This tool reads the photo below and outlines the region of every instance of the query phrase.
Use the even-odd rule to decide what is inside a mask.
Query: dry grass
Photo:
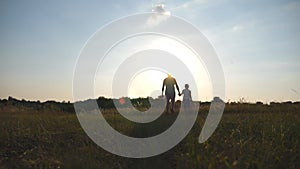
[[[93,143],[83,131],[75,115],[68,113],[49,113],[45,112],[41,113],[0,113],[0,168],[96,168],[122,168],[126,169],[151,168],[162,168],[166,169],[170,168],[238,168],[245,169],[260,168],[264,169],[269,168],[275,169],[290,168],[299,168],[300,113],[299,107],[274,108],[266,106],[262,107],[245,105],[227,105],[226,110],[221,122],[213,135],[208,141],[203,144],[196,143],[208,110],[205,106],[200,109],[200,114],[193,128],[189,134],[182,142],[166,153],[154,157],[143,159],[132,159],[120,157],[107,152]],[[118,115],[106,113],[105,116],[112,126],[126,134],[138,137],[144,137],[157,134],[165,129],[172,124],[176,117],[175,115],[164,115],[157,121],[148,125],[139,125],[129,122]]]

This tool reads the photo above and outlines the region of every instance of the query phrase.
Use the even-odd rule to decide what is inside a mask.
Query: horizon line
[[[22,98],[18,98],[11,96],[6,97],[8,98],[0,98],[0,101],[5,100],[10,100],[10,98],[13,99],[20,101],[35,102],[42,102],[40,103],[52,101],[60,103],[70,103],[83,102],[89,100],[96,100],[100,98],[110,99],[114,99],[129,98],[130,100],[133,99],[145,99],[149,98],[156,99],[161,99],[162,96],[161,95],[156,98],[150,97],[152,96],[142,97],[136,97],[132,98],[127,96],[123,96],[118,98],[114,98],[110,97],[100,96],[96,98],[90,98],[82,100],[77,101],[65,100],[60,101],[55,99],[49,99],[42,101],[38,100],[40,99],[33,100]],[[293,100],[279,101],[268,101],[270,102],[258,100],[254,101],[247,100],[243,98],[238,99],[240,100],[235,100],[227,99],[227,101],[224,100],[217,96],[214,96],[210,101],[206,100],[207,101],[195,100],[191,100],[194,102],[201,102],[199,103],[211,102],[217,99],[222,101],[225,103],[260,103],[264,104],[277,103],[288,103],[288,102],[292,103],[296,103],[300,102],[300,100],[292,101]],[[177,99],[176,101],[182,101],[181,99]]]

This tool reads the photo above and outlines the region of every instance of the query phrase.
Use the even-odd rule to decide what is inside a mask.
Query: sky
[[[280,102],[289,100],[294,101],[300,101],[300,32],[300,1],[282,0],[254,0],[250,1],[238,0],[200,0],[128,1],[124,0],[108,1],[87,1],[72,0],[60,1],[56,0],[50,1],[35,1],[31,0],[25,1],[4,0],[0,2],[0,98],[6,98],[10,96],[21,99],[46,101],[44,100],[72,101],[72,84],[73,74],[79,52],[91,35],[104,25],[118,18],[142,12],[150,12],[153,4],[163,2],[170,14],[183,18],[194,25],[204,34],[214,47],[217,53],[223,69],[226,83],[226,94],[225,101],[237,101],[241,99],[252,102],[258,101],[267,102],[275,101]],[[201,95],[200,100],[211,100],[212,95]],[[130,89],[131,94],[137,91]],[[143,79],[141,76],[136,79]]]

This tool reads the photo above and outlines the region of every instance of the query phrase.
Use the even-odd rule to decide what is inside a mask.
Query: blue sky
[[[171,1],[165,0],[166,8],[174,15],[184,18],[199,28],[213,44],[218,54],[224,70],[226,85],[226,100],[237,100],[243,97],[249,101],[258,101],[268,102],[273,101],[300,100],[300,82],[299,78],[300,72],[300,21],[300,1],[276,0],[255,0],[251,1],[235,0],[193,0],[187,1],[179,0]],[[1,79],[0,88],[0,98],[6,98],[10,96],[34,100],[72,100],[72,78],[76,60],[81,48],[91,35],[102,26],[117,18],[136,13],[151,11],[151,5],[160,1],[88,1],[12,1],[0,1],[0,75]]]

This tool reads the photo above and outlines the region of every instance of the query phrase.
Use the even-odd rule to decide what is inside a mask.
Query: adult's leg
[[[171,99],[172,107],[171,106],[171,111],[174,112],[175,100],[175,95],[176,94],[172,95],[170,99]]]
[[[166,100],[167,104],[166,105],[165,112],[169,112],[170,102],[169,103],[170,97],[171,96],[166,95]]]

